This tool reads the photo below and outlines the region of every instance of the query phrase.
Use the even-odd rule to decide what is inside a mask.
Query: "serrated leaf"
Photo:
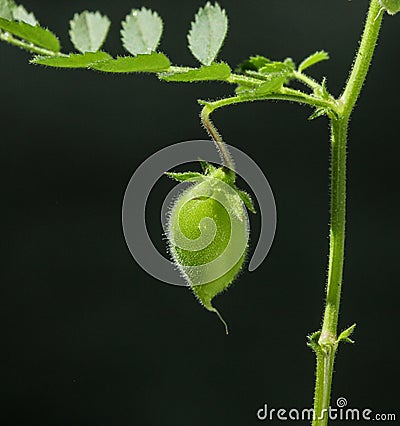
[[[307,341],[308,339],[307,345],[317,353],[319,353],[321,348],[318,342],[321,335],[321,331],[319,331],[312,333],[313,334],[307,336]]]
[[[244,72],[248,70],[253,71],[257,71],[264,66],[272,61],[265,57],[260,55],[255,55],[257,56],[252,56],[247,60],[238,65],[238,72]]]
[[[294,71],[295,67],[293,61],[289,58],[282,62],[271,62],[265,65],[258,70],[258,72],[262,74],[287,73]]]
[[[286,76],[282,75],[279,75],[264,83],[263,83],[255,89],[253,93],[257,96],[261,96],[280,90],[283,85],[286,81]]]
[[[110,55],[104,52],[98,51],[100,52],[87,52],[83,54],[71,54],[66,57],[60,56],[40,57],[35,57],[31,62],[31,63],[53,67],[60,68],[86,68],[95,63],[101,61],[112,59]]]
[[[83,11],[85,12],[75,14],[73,18],[70,22],[70,38],[75,48],[82,53],[98,51],[103,44],[107,35],[110,25],[110,21],[107,16],[99,14],[101,12],[95,12]]]
[[[91,65],[90,68],[105,72],[123,73],[140,72],[159,72],[167,70],[170,66],[170,60],[163,54],[154,52],[149,55],[142,55],[122,57],[101,62]]]
[[[24,22],[9,21],[0,17],[0,30],[6,31],[15,36],[22,39],[35,45],[46,49],[55,52],[59,52],[60,48],[59,42],[56,36],[50,31],[39,26],[32,26]]]
[[[0,0],[0,17],[8,20],[12,20],[13,18],[13,9],[17,7],[14,1],[12,0]]]
[[[284,63],[290,71],[294,71],[296,69],[296,65],[292,58],[289,57],[287,58],[283,61]]]
[[[193,69],[186,71],[182,72],[164,73],[160,74],[160,79],[170,82],[188,82],[205,81],[220,80],[225,81],[231,74],[231,69],[227,64],[223,63],[215,63],[209,66],[203,66],[197,69]]]
[[[242,190],[237,190],[237,192],[239,196],[249,211],[255,214],[256,212],[251,196],[246,192]]]
[[[193,55],[202,65],[211,65],[216,58],[226,36],[228,25],[228,20],[225,11],[216,3],[213,5],[208,1],[204,8],[200,8],[191,25],[191,28],[188,35],[189,48]]]
[[[298,68],[298,71],[301,72],[310,67],[322,61],[330,59],[329,58],[329,56],[327,52],[323,51],[317,51],[302,61]]]
[[[314,91],[315,95],[325,100],[328,100],[330,97],[330,95],[327,89],[326,84],[326,77],[324,77],[322,81],[321,86],[316,88]]]
[[[19,5],[14,8],[12,12],[13,18],[15,20],[24,22],[33,26],[38,25],[38,22],[36,18],[33,13],[29,13],[22,5]]]
[[[183,173],[176,172],[178,173],[172,172],[166,172],[165,174],[169,177],[175,180],[182,182],[186,181],[191,182],[199,181],[204,179],[204,175],[200,173],[196,172],[181,172]]]
[[[140,10],[134,9],[131,12],[122,23],[121,35],[124,48],[133,55],[144,54],[149,54],[157,49],[163,30],[163,22],[157,13],[143,7]]]
[[[258,71],[249,70],[245,71],[246,74],[259,80],[264,80],[267,84],[263,84],[259,91],[260,93],[266,91],[266,92],[270,91],[269,87],[272,86],[272,91],[276,90],[274,87],[275,83],[278,85],[286,83],[293,77],[293,72],[295,68],[294,62],[290,58],[286,58],[284,62],[280,62],[276,61],[274,62],[270,61],[259,69]],[[243,92],[248,91],[245,87],[236,89],[238,94]],[[273,84],[272,81],[276,81]],[[284,83],[280,83],[281,80]]]
[[[326,77],[324,77],[322,83],[322,95],[323,99],[329,99],[329,93],[327,89],[326,82]]]

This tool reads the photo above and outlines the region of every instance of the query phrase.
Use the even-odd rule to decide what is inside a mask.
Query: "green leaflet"
[[[14,8],[12,12],[13,18],[15,20],[24,22],[33,26],[38,25],[38,22],[36,18],[33,13],[29,13],[22,5],[19,5]]]
[[[315,110],[308,118],[310,121],[322,116],[326,115],[327,114],[327,110],[325,108],[319,107],[315,109]]]
[[[89,67],[93,69],[105,72],[121,73],[142,72],[159,72],[167,70],[170,66],[170,61],[164,54],[152,52],[154,53],[147,55],[138,55],[134,57],[133,56],[119,57],[105,61],[96,63]]]
[[[200,165],[204,174],[204,175],[208,175],[215,171],[216,169],[216,167],[214,165],[203,160],[199,160]]]
[[[391,15],[393,15],[399,12],[400,10],[400,0],[379,0],[380,3],[383,8]]]
[[[12,0],[0,0],[0,17],[8,20],[12,20],[13,18],[13,10],[17,7],[14,1]]]
[[[308,57],[301,62],[298,68],[298,71],[301,72],[310,67],[322,61],[330,59],[329,58],[329,56],[327,52],[323,51],[318,51]]]
[[[160,79],[170,82],[191,82],[211,80],[220,80],[225,81],[231,74],[231,69],[227,64],[223,63],[215,63],[209,66],[203,66],[197,69],[191,69],[187,71],[181,72],[171,72],[163,73],[159,75]]]
[[[259,68],[258,72],[262,74],[289,73],[290,73],[295,69],[293,61],[289,58],[282,62],[277,62],[279,61],[271,62],[266,64],[260,68]]]
[[[243,85],[238,85],[235,91],[237,95],[244,98],[248,100],[256,99],[268,94],[281,91],[280,90],[287,81],[288,77],[284,74],[272,74],[262,82],[255,88],[249,86]],[[258,72],[257,75],[261,75]]]
[[[169,177],[180,182],[188,181],[189,182],[193,182],[198,181],[203,179],[204,177],[205,176],[200,173],[196,172],[185,172],[181,173],[175,172],[176,173],[170,172],[166,172],[165,174]]]
[[[71,40],[76,49],[82,53],[98,51],[103,44],[107,35],[110,26],[110,22],[107,16],[100,15],[100,12],[93,12],[85,11],[79,14],[75,14],[73,18],[70,22],[70,30],[69,32]]]
[[[326,77],[324,77],[322,81],[321,88],[317,90],[315,90],[315,95],[321,98],[326,100],[329,99],[330,96],[326,86]]]
[[[260,80],[260,85],[255,88],[248,87],[242,84],[237,87],[236,92],[238,95],[249,96],[261,96],[280,90],[282,86],[293,78],[293,72],[295,69],[295,64],[291,58],[286,58],[283,62],[277,61],[273,61],[261,56],[252,57],[240,66],[240,71],[249,76]]]
[[[320,351],[319,339],[321,335],[321,331],[319,331],[312,333],[313,334],[307,336],[307,346],[317,353]]]
[[[268,94],[274,92],[278,91],[283,85],[286,81],[286,77],[285,75],[279,76],[278,74],[278,76],[274,78],[269,81],[267,81],[256,88],[253,93],[257,96],[260,96]]]
[[[112,59],[112,57],[107,53],[99,51],[100,52],[87,52],[83,54],[71,54],[67,57],[59,56],[43,57],[39,56],[34,58],[31,63],[53,67],[62,68],[86,68],[95,63],[101,61]]]
[[[287,58],[283,61],[273,61],[261,55],[251,56],[251,57],[243,62],[238,66],[238,72],[245,73],[254,71],[265,74],[272,73],[280,73],[284,72],[286,73],[291,72],[295,70],[295,64],[291,58]]]
[[[353,325],[341,332],[337,340],[337,342],[341,342],[342,341],[348,343],[354,343],[354,342],[350,337],[354,331],[356,326],[356,324],[353,324]]]
[[[130,14],[126,16],[125,20],[122,22],[121,37],[124,48],[133,55],[144,54],[149,54],[157,49],[163,30],[163,24],[161,19],[157,13],[143,7],[139,10],[133,9]]]
[[[213,5],[208,1],[204,8],[200,8],[193,21],[188,36],[187,35],[190,50],[194,56],[202,65],[211,65],[216,58],[226,36],[228,25],[228,20],[225,11],[216,3]]]
[[[39,26],[33,26],[28,24],[24,22],[20,22],[10,21],[0,17],[0,30],[6,31],[15,36],[22,39],[35,45],[54,52],[59,52],[60,48],[59,40],[57,38],[52,32]]]
[[[272,61],[265,57],[260,55],[255,55],[257,56],[252,56],[247,60],[238,65],[238,72],[242,72],[243,73],[248,70],[253,71],[257,71],[261,68],[267,64],[271,63]]]
[[[28,13],[26,9],[22,5],[18,5],[12,0],[0,0],[0,17],[12,21],[21,21],[34,26],[38,24],[38,22],[35,17],[33,13]]]

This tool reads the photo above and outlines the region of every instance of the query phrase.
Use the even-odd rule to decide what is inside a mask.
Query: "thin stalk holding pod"
[[[204,127],[213,140],[217,148],[221,158],[224,167],[230,170],[233,179],[235,175],[235,167],[233,159],[228,149],[216,127],[214,125],[210,118],[210,115],[213,110],[209,105],[205,105],[202,110],[200,115],[201,121]]]

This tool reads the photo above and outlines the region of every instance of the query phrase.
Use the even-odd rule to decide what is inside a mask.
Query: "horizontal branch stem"
[[[282,88],[280,92],[273,93],[259,96],[245,96],[243,95],[230,97],[215,101],[208,102],[204,101],[198,101],[202,104],[209,105],[212,109],[212,111],[230,105],[248,102],[271,100],[286,101],[309,105],[312,107],[319,107],[328,108],[336,111],[337,105],[329,101],[315,98],[311,95],[308,95],[296,90],[287,88]]]

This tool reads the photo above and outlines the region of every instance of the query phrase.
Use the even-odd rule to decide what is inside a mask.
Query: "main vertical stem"
[[[326,303],[322,328],[317,347],[315,348],[317,359],[317,373],[314,406],[315,418],[313,422],[314,426],[323,426],[328,424],[328,411],[330,399],[334,361],[337,348],[337,329],[340,303],[344,256],[345,228],[346,202],[346,160],[347,138],[348,118],[332,119],[331,126],[331,205],[330,248],[329,259],[328,280],[326,292]]]
[[[341,291],[344,257],[345,226],[346,206],[346,160],[347,138],[348,119],[344,118],[331,120],[331,203],[330,246],[328,276],[326,294],[326,303],[323,324],[321,333],[318,344],[322,347],[331,346],[335,344],[337,339],[337,330]]]
[[[334,362],[338,344],[337,330],[340,304],[344,257],[346,202],[346,162],[347,134],[349,119],[366,77],[371,62],[378,37],[383,14],[378,0],[371,0],[370,6],[359,49],[351,72],[344,91],[339,101],[341,108],[338,118],[331,118],[331,204],[330,245],[328,279],[326,291],[326,302],[321,333],[318,336],[318,341],[312,341],[311,346],[315,350],[317,358],[316,379],[314,405],[314,426],[327,426],[329,418],[329,410]]]

